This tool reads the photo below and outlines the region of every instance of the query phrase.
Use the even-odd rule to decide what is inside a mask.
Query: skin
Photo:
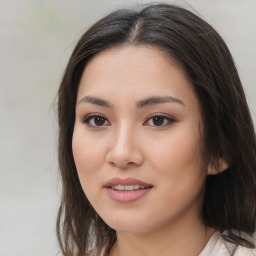
[[[204,247],[213,232],[202,223],[201,212],[205,181],[207,174],[214,174],[214,170],[211,166],[203,167],[202,146],[203,123],[201,119],[200,106],[191,84],[182,68],[170,57],[158,49],[150,46],[124,46],[108,49],[96,55],[87,65],[84,71],[80,82],[77,99],[76,114],[72,145],[74,158],[81,184],[84,192],[92,205],[105,222],[117,232],[117,241],[110,252],[110,256],[147,255],[169,255],[176,256],[198,255]],[[110,197],[103,185],[114,176],[123,178],[130,177],[135,178],[154,186],[147,194],[135,201],[127,203],[117,202]],[[171,97],[178,99],[171,102],[149,104],[139,107],[135,105],[139,102],[155,96],[164,97]],[[88,96],[106,100],[110,106],[102,106],[85,100]],[[152,117],[155,113],[167,116],[160,126]],[[99,114],[103,118],[99,123],[95,118],[87,119],[90,114]]]

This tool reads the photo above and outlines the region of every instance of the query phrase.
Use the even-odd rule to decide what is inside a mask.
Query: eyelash
[[[156,127],[160,127],[159,128],[167,126],[175,122],[175,121],[172,117],[158,113],[156,113],[147,118],[147,120],[142,124],[145,125]],[[90,127],[97,128],[107,126],[111,125],[110,124],[110,122],[103,116],[99,114],[95,113],[85,116],[82,120],[82,123],[84,123],[88,126]],[[158,125],[150,124],[152,125],[148,124],[151,119],[153,122],[153,118],[157,118],[163,119],[164,124]],[[102,118],[101,122],[102,121],[104,121],[105,122],[101,125],[99,125],[95,124],[95,118]],[[90,121],[94,120],[94,124],[91,124]],[[107,121],[107,125],[105,124]]]
[[[107,126],[111,125],[110,124],[110,122],[103,116],[99,114],[93,113],[94,114],[90,114],[86,116],[82,119],[82,123],[85,123],[87,126],[92,127],[96,127],[94,128],[105,126],[107,125],[96,125],[95,122],[95,118],[102,118],[104,120],[104,124],[107,120],[108,124]],[[94,120],[94,124],[90,124],[91,119],[92,120]]]
[[[159,127],[159,128],[168,126],[169,125],[175,122],[174,118],[170,117],[170,116],[159,113],[156,113],[152,115],[142,124],[148,123],[146,122],[150,122],[148,121],[151,120],[153,121],[153,118],[158,117],[159,119],[159,117],[164,119],[165,124],[159,125],[160,126],[156,125],[148,125],[150,126]]]

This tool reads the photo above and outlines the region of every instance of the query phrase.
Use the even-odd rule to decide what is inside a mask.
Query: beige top
[[[199,255],[200,256],[231,256],[233,251],[235,251],[234,256],[256,256],[256,247],[255,249],[251,249],[240,246],[235,245],[231,243],[224,241],[219,231],[216,231],[212,236],[208,242],[205,247]],[[104,248],[99,250],[95,249],[91,251],[91,253],[87,256],[108,256],[105,249]]]
[[[219,231],[216,231],[212,236],[208,242],[205,247],[199,255],[200,256],[229,256],[233,254],[231,254],[234,250],[234,256],[256,256],[256,249],[250,249],[242,246],[238,246],[228,242],[224,241]]]

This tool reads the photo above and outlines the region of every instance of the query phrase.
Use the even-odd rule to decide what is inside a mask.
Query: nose
[[[142,164],[144,160],[141,144],[139,144],[139,140],[138,135],[134,130],[135,129],[130,129],[127,127],[120,127],[120,129],[119,130],[114,132],[110,139],[111,141],[109,150],[106,156],[106,161],[122,169],[126,169],[130,166],[138,166]]]

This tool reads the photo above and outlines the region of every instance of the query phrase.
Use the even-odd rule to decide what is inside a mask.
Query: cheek
[[[101,184],[101,181],[98,170],[100,170],[102,165],[102,155],[97,144],[90,136],[86,136],[84,127],[79,126],[75,126],[72,141],[72,145],[73,155],[77,171],[81,186],[86,196],[93,206],[93,202],[97,202],[97,198],[99,187],[94,184]]]
[[[159,168],[156,169],[162,170],[163,174],[169,175],[171,169],[173,173],[181,174],[184,172],[188,172],[188,170],[195,171],[201,169],[202,165],[202,155],[200,143],[200,138],[199,134],[185,127],[184,129],[178,129],[168,136],[165,137],[165,141],[159,144],[154,147],[148,147],[151,151],[150,153],[153,164]]]
[[[156,189],[161,195],[162,200],[155,199],[156,216],[161,216],[166,214],[166,218],[170,218],[167,216],[178,216],[180,215],[193,205],[195,205],[195,208],[200,208],[202,198],[204,191],[204,184],[207,173],[202,167],[202,157],[199,136],[192,131],[187,132],[180,130],[179,133],[175,131],[175,136],[170,136],[165,141],[165,143],[159,144],[157,148],[151,147],[151,164],[158,175],[154,176],[156,184]],[[159,213],[158,209],[164,209],[164,213]]]
[[[152,147],[151,158],[151,163],[159,175],[155,178],[160,192],[161,189],[161,194],[164,201],[172,202],[177,208],[181,209],[185,208],[195,202],[203,193],[204,184],[207,173],[202,167],[202,158],[199,134],[188,128],[180,128],[172,132],[174,133],[166,138],[165,143],[159,144],[157,148]]]
[[[75,126],[72,141],[72,145],[73,155],[76,167],[80,181],[83,187],[84,187],[86,182],[90,182],[91,179],[97,174],[96,170],[99,169],[102,163],[103,156],[101,151],[99,145],[97,145],[96,141],[89,137],[91,136],[86,136],[85,132],[84,127],[80,127],[79,125]]]

